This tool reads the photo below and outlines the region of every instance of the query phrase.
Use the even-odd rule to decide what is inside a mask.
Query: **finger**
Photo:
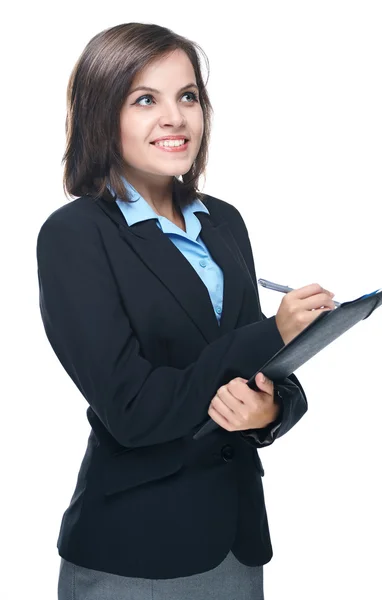
[[[325,293],[318,293],[304,300],[303,308],[307,310],[317,309],[323,306],[329,308],[333,310],[335,307],[332,297]]]
[[[318,308],[308,309],[304,314],[301,320],[300,321],[301,324],[305,323],[305,327],[308,325],[318,317],[321,313],[334,311],[334,309],[330,307],[325,307],[323,308]]]
[[[219,396],[215,396],[211,402],[211,405],[217,413],[218,413],[227,420],[230,424],[235,426],[239,426],[241,422],[239,415],[228,406]]]
[[[266,393],[269,394],[273,394],[274,385],[272,381],[269,378],[265,377],[263,373],[258,373],[255,380],[257,385],[261,390],[261,391]]]
[[[310,297],[315,294],[326,293],[330,294],[333,292],[330,292],[317,283],[314,283],[294,290],[288,294],[299,299],[305,299]]]
[[[251,399],[251,390],[243,378],[237,378],[230,381],[225,387],[230,394],[233,398],[227,397],[222,389],[223,394],[219,394],[228,404],[234,411],[238,406],[234,399],[235,399],[241,404],[245,403]],[[218,394],[220,391],[218,389]]]
[[[236,382],[236,388],[241,387],[241,394],[238,398],[226,389],[223,389],[221,394],[218,395],[216,400],[214,403],[215,408],[237,428],[241,429],[243,425],[247,423],[254,405],[258,400],[256,397],[258,393],[250,389],[247,385],[240,382]],[[227,412],[231,410],[231,414]]]
[[[218,389],[215,397],[219,398],[222,402],[234,412],[238,411],[243,402],[241,398],[243,394],[243,389],[245,386],[247,392],[249,390],[248,386],[239,381],[234,381],[234,380]]]
[[[233,427],[228,420],[221,416],[220,414],[211,404],[209,408],[208,413],[212,420],[214,421],[220,426],[224,429],[228,431],[233,431],[234,429]]]

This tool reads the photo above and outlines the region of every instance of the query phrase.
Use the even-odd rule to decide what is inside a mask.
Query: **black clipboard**
[[[382,305],[382,289],[354,300],[343,303],[337,308],[322,313],[299,334],[273,356],[247,381],[247,386],[256,391],[260,391],[255,381],[256,375],[260,372],[276,383],[281,382],[323,349],[359,322],[368,318],[376,308]],[[196,440],[217,429],[219,425],[210,419],[192,436]]]

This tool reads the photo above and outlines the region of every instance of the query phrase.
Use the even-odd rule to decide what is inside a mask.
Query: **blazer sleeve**
[[[308,405],[306,396],[302,385],[294,374],[290,374],[289,377],[281,381],[276,382],[274,387],[275,399],[280,405],[280,412],[278,418],[266,427],[261,429],[254,429],[242,431],[241,434],[244,439],[259,448],[270,445],[277,439],[289,431],[302,417],[308,411]],[[245,222],[237,209],[230,205],[230,207],[233,212],[233,218],[229,219],[230,224],[233,230],[234,236],[242,254],[258,296],[260,307],[260,299],[258,293],[258,286],[251,244]],[[267,322],[267,317],[262,313],[263,322]]]
[[[247,441],[258,448],[271,445],[276,439],[286,434],[302,417],[307,411],[308,406],[305,393],[300,383],[295,375],[291,374],[280,383],[275,383],[275,393],[277,400],[280,405],[280,414],[277,420],[266,427],[262,429],[252,429],[241,432],[242,437]]]
[[[103,249],[102,238],[95,222],[78,214],[75,219],[53,213],[41,227],[37,240],[37,257],[40,311],[48,340],[62,365],[104,426],[118,443],[126,447],[138,447],[162,443],[191,434],[206,420],[209,405],[218,388],[235,377],[249,378],[254,370],[284,345],[274,317],[244,326],[226,334],[204,348],[197,360],[184,369],[163,366],[155,368],[142,354],[124,306],[106,254]]]

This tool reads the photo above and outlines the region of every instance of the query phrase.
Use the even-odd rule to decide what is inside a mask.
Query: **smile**
[[[165,140],[160,142],[150,143],[154,146],[160,150],[168,152],[181,152],[187,150],[188,146],[188,140]]]

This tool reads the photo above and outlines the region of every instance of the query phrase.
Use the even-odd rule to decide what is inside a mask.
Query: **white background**
[[[167,27],[201,44],[211,62],[208,87],[215,112],[207,180],[203,190],[236,206],[247,222],[258,276],[297,288],[316,281],[335,293],[338,301],[355,299],[382,286],[381,259],[382,59],[382,10],[380,2],[343,0],[242,2],[111,2],[19,3],[3,14],[2,43],[2,273],[2,393],[1,600],[56,599],[59,560],[56,544],[61,518],[71,498],[89,432],[85,401],[62,368],[46,339],[39,311],[35,249],[38,230],[51,212],[66,202],[61,186],[66,84],[73,65],[91,36],[108,27],[128,21],[153,22]],[[309,412],[290,433],[260,453],[265,469],[264,485],[275,558],[264,568],[266,600],[382,599],[380,572],[382,524],[381,519],[381,353],[382,309],[378,310],[296,372],[308,396]],[[277,312],[282,294],[261,289],[262,310],[269,317]]]

